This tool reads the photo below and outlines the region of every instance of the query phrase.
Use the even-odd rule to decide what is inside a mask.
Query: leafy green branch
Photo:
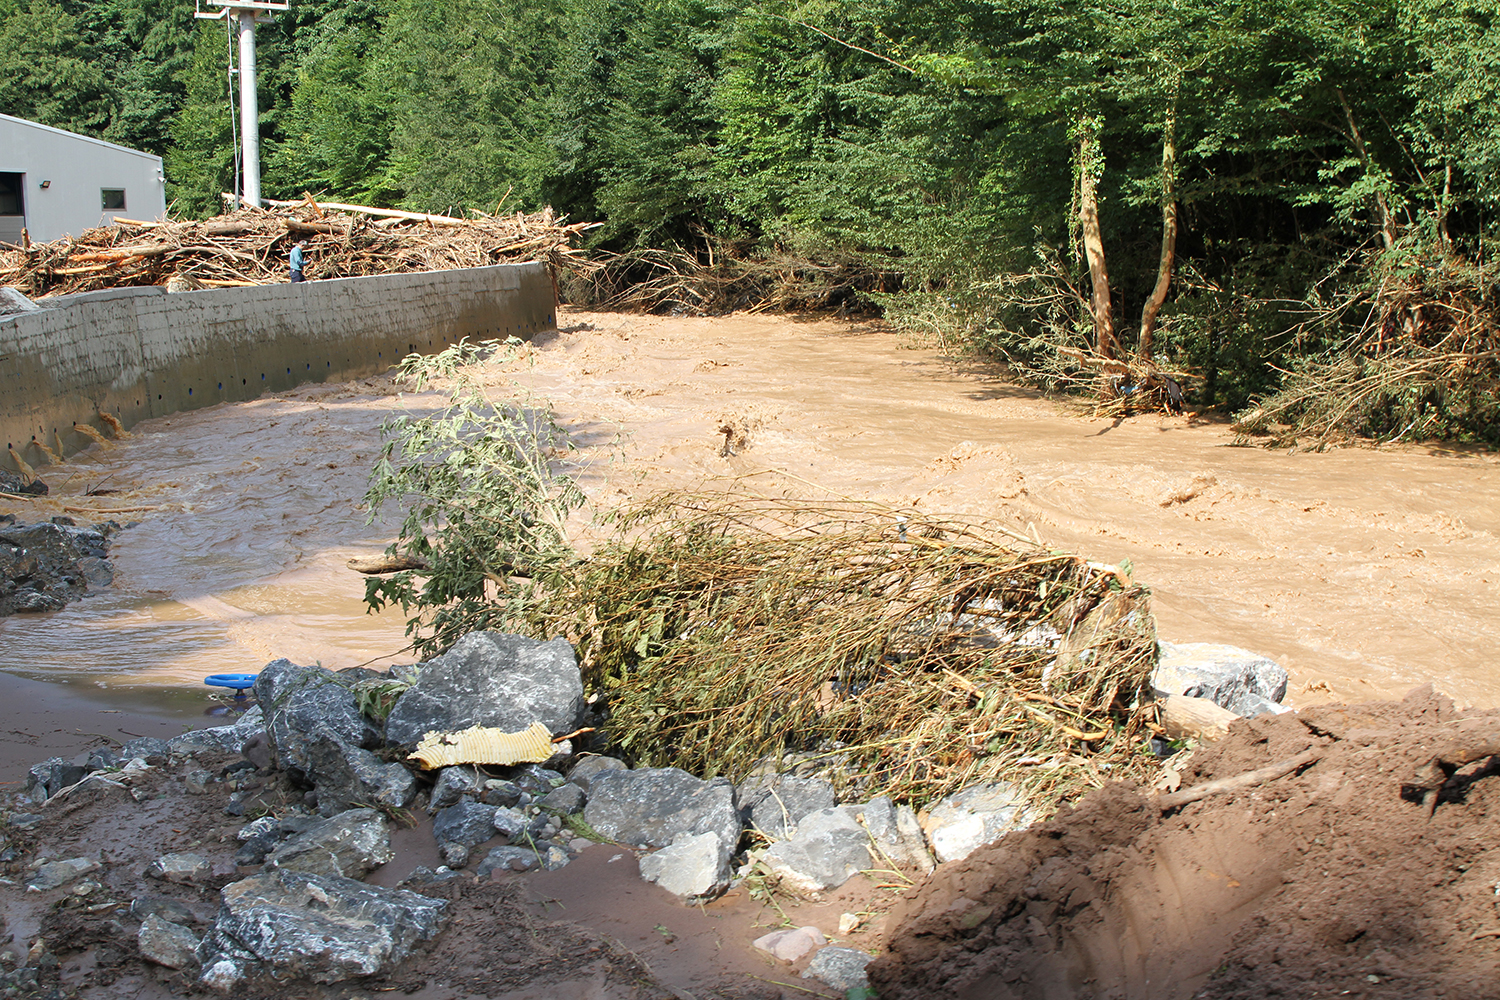
[[[464,342],[432,356],[410,355],[396,372],[416,393],[441,387],[447,403],[425,413],[410,410],[382,422],[384,448],[371,473],[366,499],[372,523],[388,503],[402,505],[404,515],[395,541],[385,551],[392,564],[408,567],[367,581],[365,601],[373,611],[397,604],[410,616],[407,631],[420,655],[433,655],[470,631],[504,624],[512,619],[539,585],[545,585],[576,559],[567,531],[568,517],[584,503],[584,494],[567,470],[575,446],[546,406],[528,398],[497,403],[488,398],[482,376],[486,366],[511,359],[520,340]]]

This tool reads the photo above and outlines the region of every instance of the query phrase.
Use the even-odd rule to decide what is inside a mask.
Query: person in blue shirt
[[[303,241],[298,241],[293,246],[289,254],[290,272],[290,279],[292,283],[302,282],[306,280],[303,273],[304,262]]]

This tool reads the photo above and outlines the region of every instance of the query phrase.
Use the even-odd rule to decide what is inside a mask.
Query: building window
[[[126,209],[125,189],[101,189],[102,207],[103,211],[122,211]]]

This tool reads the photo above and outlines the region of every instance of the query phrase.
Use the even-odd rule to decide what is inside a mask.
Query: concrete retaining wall
[[[242,401],[311,381],[345,380],[382,372],[408,354],[439,350],[461,339],[527,337],[555,326],[554,290],[546,265],[536,263],[238,288],[169,293],[160,287],[122,289],[43,299],[35,310],[0,316],[0,439],[35,466],[47,461],[37,442],[65,453],[86,447],[92,440],[73,429],[75,421],[102,429],[99,412],[112,413],[126,428],[143,419],[230,401]],[[13,469],[8,453],[0,452],[0,463]]]

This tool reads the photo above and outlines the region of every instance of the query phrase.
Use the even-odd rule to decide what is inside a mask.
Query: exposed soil
[[[1240,774],[1317,747],[1323,757],[1300,772],[1239,793],[1215,796],[1162,815],[1149,797],[1121,784],[1106,787],[1049,821],[943,869],[900,907],[887,954],[869,970],[883,1000],[945,997],[1054,1000],[1307,997],[1500,997],[1500,858],[1492,849],[1500,835],[1500,772],[1488,761],[1461,769],[1446,787],[1431,819],[1421,802],[1402,797],[1402,788],[1460,717],[1450,701],[1423,688],[1403,702],[1323,707],[1233,724],[1228,739],[1195,753],[1182,775],[1184,785]]]

